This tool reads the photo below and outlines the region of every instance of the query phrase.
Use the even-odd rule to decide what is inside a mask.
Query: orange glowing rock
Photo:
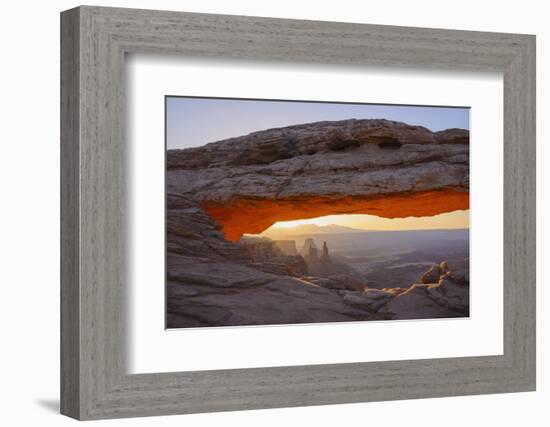
[[[202,207],[221,225],[226,239],[237,242],[243,234],[257,234],[264,231],[276,222],[315,218],[328,215],[347,214],[367,214],[387,218],[395,218],[431,216],[448,212],[469,209],[469,192],[452,189],[443,189],[422,192],[408,193],[385,194],[381,196],[362,197],[340,196],[302,196],[298,198],[276,199],[247,198],[239,196],[235,197],[228,203],[223,203],[212,201],[203,202]]]

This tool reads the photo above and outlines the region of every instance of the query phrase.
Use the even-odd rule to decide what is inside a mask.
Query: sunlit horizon
[[[384,218],[373,215],[359,214],[353,214],[331,215],[308,219],[277,222],[263,232],[262,234],[272,231],[290,231],[294,228],[305,225],[315,225],[321,227],[333,225],[347,227],[360,230],[385,231],[398,230],[402,231],[409,230],[452,229],[462,229],[469,228],[469,210],[459,210],[432,216],[420,217],[392,218]]]

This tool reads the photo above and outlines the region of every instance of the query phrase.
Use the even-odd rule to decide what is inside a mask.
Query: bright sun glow
[[[298,226],[311,224],[319,226],[336,225],[365,230],[404,230],[427,229],[452,229],[469,228],[469,210],[461,210],[428,217],[413,217],[389,219],[375,216],[362,214],[332,215],[309,219],[279,222],[275,223],[270,229],[290,229]]]

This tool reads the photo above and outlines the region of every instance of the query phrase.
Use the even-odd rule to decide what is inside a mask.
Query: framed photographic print
[[[535,36],[95,7],[84,6],[61,13],[62,218],[61,391],[62,413],[80,420],[535,390]]]
[[[469,317],[469,108],[457,108],[266,100],[202,98],[166,96],[166,278],[167,328],[234,326],[354,321]],[[219,141],[196,147],[202,141],[214,141]]]

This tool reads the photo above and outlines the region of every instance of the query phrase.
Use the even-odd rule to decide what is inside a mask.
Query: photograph
[[[470,108],[462,106],[435,106],[169,96],[165,96],[166,190],[166,329],[182,328],[455,318],[470,317],[469,238],[470,211],[469,176]]]

